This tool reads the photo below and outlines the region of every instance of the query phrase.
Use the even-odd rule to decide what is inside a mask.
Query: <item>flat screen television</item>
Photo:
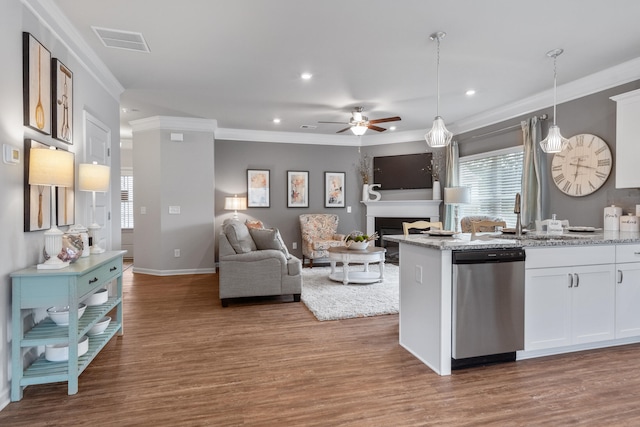
[[[374,184],[381,184],[380,190],[419,189],[428,189],[432,188],[432,177],[430,172],[430,168],[432,157],[432,153],[419,153],[415,154],[375,157],[374,156],[373,163]]]

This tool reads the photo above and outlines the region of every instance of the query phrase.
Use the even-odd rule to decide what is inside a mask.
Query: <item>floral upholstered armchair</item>
[[[303,266],[305,258],[309,258],[309,265],[312,269],[314,259],[327,258],[329,247],[346,246],[343,240],[345,236],[337,233],[339,219],[338,215],[332,214],[303,214],[299,217],[302,240],[302,260]]]

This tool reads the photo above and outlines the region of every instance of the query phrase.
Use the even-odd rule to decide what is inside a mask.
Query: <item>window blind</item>
[[[521,192],[523,160],[523,151],[522,146],[508,149],[489,152],[478,155],[463,157],[459,159],[460,171],[460,185],[471,187],[471,203],[460,206],[460,218],[466,216],[485,215],[501,217],[506,221],[508,227],[515,227],[517,216],[513,213],[516,193]]]
[[[121,176],[121,228],[126,229],[134,229],[133,194],[133,176]]]

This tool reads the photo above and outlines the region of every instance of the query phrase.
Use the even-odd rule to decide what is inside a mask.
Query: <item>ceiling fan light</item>
[[[355,125],[357,126],[352,126],[351,129],[352,133],[357,136],[361,136],[364,135],[367,129],[367,126],[361,125]]]
[[[430,147],[435,148],[444,147],[449,144],[452,138],[453,133],[447,130],[443,120],[441,116],[436,116],[434,120],[433,125],[430,131],[425,135],[425,139],[427,143]]]
[[[561,135],[559,127],[556,125],[551,125],[547,137],[542,141],[540,143],[542,150],[546,153],[558,153],[563,151],[567,147],[568,141]]]

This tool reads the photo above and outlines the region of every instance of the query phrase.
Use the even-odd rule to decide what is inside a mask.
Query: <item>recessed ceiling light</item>
[[[273,121],[273,123],[278,124],[281,122],[281,119],[277,118],[274,118]]]
[[[396,126],[391,126],[390,125],[389,130],[394,131],[396,130]]]
[[[304,80],[310,80],[312,78],[312,74],[307,72],[305,72],[301,74],[301,78]]]
[[[473,89],[468,89],[470,90],[467,90],[465,94],[468,96],[472,96],[477,92]]]

